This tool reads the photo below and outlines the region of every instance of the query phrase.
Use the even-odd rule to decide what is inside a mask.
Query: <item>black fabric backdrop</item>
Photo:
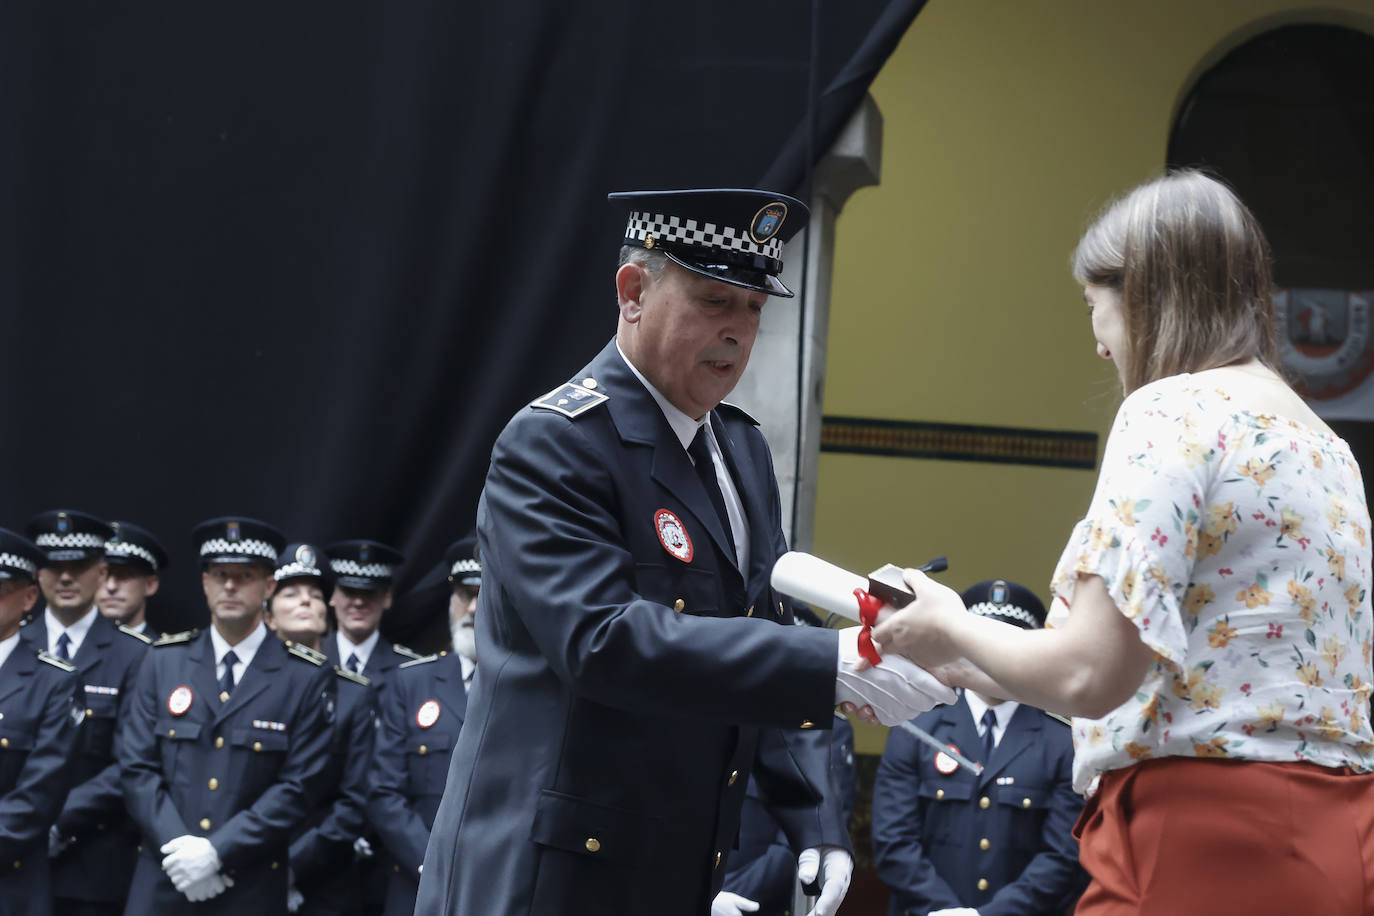
[[[165,630],[201,625],[207,618],[188,530],[202,518],[241,513],[274,522],[293,540],[374,537],[398,546],[410,557],[383,631],[428,649],[442,639],[443,588],[419,588],[447,544],[470,529],[493,439],[514,410],[575,372],[614,332],[613,266],[621,226],[604,195],[630,188],[769,185],[802,193],[814,152],[827,146],[924,0],[765,0],[647,5],[611,0],[598,3],[306,2],[260,5],[204,1],[0,5],[0,236],[5,444],[0,465],[0,526],[20,529],[35,511],[66,506],[139,523],[160,534],[173,558],[151,616]],[[807,122],[808,99],[818,99],[815,128]]]

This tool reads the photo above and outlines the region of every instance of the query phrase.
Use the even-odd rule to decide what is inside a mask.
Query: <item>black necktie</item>
[[[67,633],[63,632],[59,636],[56,643],[56,653],[58,658],[66,661],[70,661],[69,647],[71,640]]]
[[[235,685],[233,670],[233,666],[238,663],[238,659],[233,650],[228,650],[221,659],[225,671],[220,679],[220,685],[222,693],[228,693],[232,691]]]
[[[360,666],[360,662],[358,656],[355,652],[351,652],[346,663],[347,669],[355,673],[359,672]]]
[[[983,759],[982,763],[986,766],[990,760],[995,746],[994,737],[994,729],[997,721],[993,710],[987,709],[981,719],[984,728],[983,739]]]
[[[732,528],[718,481],[714,464],[706,438],[706,427],[704,423],[698,430],[688,449],[688,453],[693,459],[696,472],[709,497],[729,542],[732,554],[736,551]]]

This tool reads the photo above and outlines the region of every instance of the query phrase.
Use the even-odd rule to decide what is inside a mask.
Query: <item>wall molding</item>
[[[1010,427],[987,426],[826,415],[822,419],[820,452],[1058,467],[1096,470],[1099,435],[1094,432],[1060,431]]]

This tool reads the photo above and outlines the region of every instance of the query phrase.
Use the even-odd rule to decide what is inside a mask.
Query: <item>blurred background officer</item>
[[[37,576],[48,608],[23,629],[24,638],[34,646],[74,665],[83,687],[86,720],[71,765],[72,788],[50,835],[55,912],[60,916],[105,916],[120,912],[127,896],[138,837],[122,801],[116,737],[129,708],[129,697],[147,649],[146,638],[119,629],[95,607],[96,596],[106,576],[105,545],[114,533],[106,522],[81,512],[60,510],[43,513],[30,520],[27,531],[45,555]]]
[[[401,663],[396,672],[388,695],[384,700],[367,813],[392,862],[385,902],[385,916],[407,916],[415,912],[419,875],[433,822],[444,790],[452,751],[465,717],[468,686],[476,666],[473,621],[482,580],[475,531],[448,548],[445,558],[450,583],[449,620],[453,651]]]
[[[144,837],[125,912],[130,916],[149,914],[285,914],[289,836],[319,801],[328,764],[335,702],[334,673],[312,652],[271,638],[262,620],[264,603],[274,590],[276,559],[285,544],[276,528],[254,519],[227,516],[202,523],[192,533],[202,565],[202,584],[210,610],[211,627],[197,635],[187,632],[165,636],[155,643],[140,674],[121,747],[125,800]]]
[[[889,915],[1032,916],[1067,913],[1088,879],[1078,864],[1078,845],[1071,833],[1084,801],[1071,790],[1072,742],[1068,726],[1038,709],[965,690],[959,702],[921,715],[913,723],[985,767],[978,776],[900,730],[891,730],[876,776],[873,805],[873,847],[880,877],[892,890]],[[970,587],[961,596],[969,611],[1028,629],[1042,628],[1047,612],[1033,592],[1015,582],[988,580]]]
[[[9,530],[0,529],[0,912],[8,916],[47,916],[53,912],[48,857],[49,831],[66,797],[72,768],[67,765],[74,752],[85,713],[83,691],[71,665],[37,650],[19,636],[21,620],[38,598],[34,576],[46,558],[38,546]]]
[[[334,610],[338,628],[334,638],[325,640],[324,651],[332,664],[367,676],[378,691],[383,691],[398,664],[420,656],[402,646],[396,646],[380,636],[379,627],[383,615],[390,607],[393,599],[392,584],[397,569],[404,561],[404,556],[392,547],[372,540],[349,540],[330,545],[325,549],[336,584],[329,604]]]
[[[337,702],[329,764],[325,773],[325,797],[293,833],[289,851],[291,885],[288,909],[294,913],[335,916],[365,913],[358,872],[354,867],[355,846],[365,827],[365,807],[376,728],[374,695],[365,676],[335,666]],[[268,605],[267,626],[288,645],[302,646],[315,651],[322,662],[326,659],[320,650],[327,627],[327,576],[322,566],[324,554],[314,544],[289,544],[277,559],[276,586]]]
[[[97,602],[101,613],[110,619],[148,637],[150,642],[162,634],[150,626],[147,620],[147,600],[157,593],[160,583],[159,575],[169,564],[167,553],[150,531],[128,522],[112,521],[113,536],[105,544],[106,576],[98,593]]]

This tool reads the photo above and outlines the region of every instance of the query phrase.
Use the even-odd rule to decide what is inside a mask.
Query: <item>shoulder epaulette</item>
[[[118,630],[147,644],[153,644],[153,638],[126,625],[122,624],[118,626]]]
[[[188,630],[183,632],[165,634],[151,644],[155,647],[160,647],[188,643],[196,634],[198,630]]]
[[[44,651],[39,651],[38,656],[39,660],[69,673],[76,670],[75,666]]]
[[[428,663],[437,660],[440,656],[435,653],[430,655],[417,657],[409,661],[403,663],[398,666],[400,668],[407,668]]]
[[[371,686],[371,679],[359,673],[338,666],[334,666],[334,670],[336,675],[364,686]]]
[[[570,418],[575,418],[608,400],[608,395],[581,384],[569,382],[553,390],[530,403],[531,408],[546,409],[560,413]]]
[[[296,643],[287,644],[287,654],[311,663],[316,666],[322,666],[326,660],[326,656],[322,653]]]
[[[393,650],[397,653],[411,659],[418,659],[423,657],[418,653],[406,646],[399,644],[393,644]]]
[[[738,415],[753,426],[759,426],[759,421],[749,413],[737,405],[727,402],[722,401],[717,407],[718,410],[725,409]]]
[[[1072,720],[1061,715],[1042,710],[1048,717],[1066,726],[1072,728]]]

